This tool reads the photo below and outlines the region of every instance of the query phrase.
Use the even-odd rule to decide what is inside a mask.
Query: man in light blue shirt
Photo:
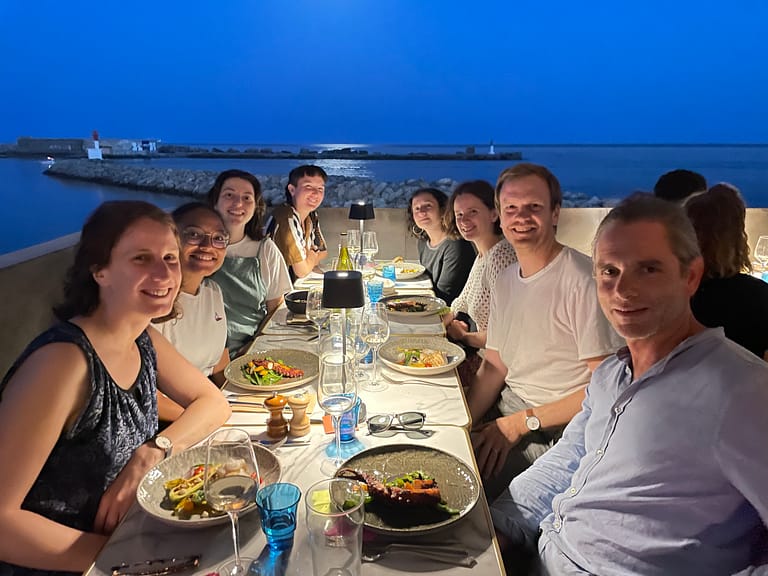
[[[494,503],[492,513],[502,546],[537,546],[544,574],[697,575],[768,574],[768,364],[724,337],[722,328],[706,329],[694,319],[688,303],[701,278],[703,266],[693,229],[678,206],[643,194],[628,198],[611,211],[598,228],[594,248],[595,275],[601,308],[618,333],[626,339],[627,348],[607,360],[594,372],[581,411],[567,427],[560,442],[510,485],[508,492]]]

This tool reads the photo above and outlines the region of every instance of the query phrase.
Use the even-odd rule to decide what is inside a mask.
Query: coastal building
[[[86,145],[84,139],[66,138],[43,138],[17,137],[16,151],[20,154],[39,155],[51,155],[84,156]]]

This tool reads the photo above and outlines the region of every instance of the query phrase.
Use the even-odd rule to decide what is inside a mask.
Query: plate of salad
[[[224,374],[228,381],[239,388],[251,391],[257,390],[271,392],[291,389],[302,385],[316,378],[318,373],[319,360],[316,354],[304,350],[290,349],[270,349],[247,354],[233,360],[225,369]]]

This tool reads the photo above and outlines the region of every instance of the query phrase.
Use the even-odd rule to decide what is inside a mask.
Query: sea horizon
[[[720,182],[729,182],[740,189],[749,207],[768,207],[768,144],[684,145],[607,145],[603,144],[555,145],[522,145],[494,143],[496,152],[520,151],[524,161],[546,165],[558,178],[565,191],[609,200],[618,199],[638,190],[651,191],[658,176],[670,170],[685,168],[702,173],[710,185]],[[15,158],[0,158],[0,181],[7,202],[0,221],[4,231],[0,241],[0,255],[79,231],[86,216],[104,200],[138,198],[154,202],[164,208],[172,208],[187,199],[84,182],[62,180],[43,175],[44,164],[36,160]],[[368,178],[377,181],[399,182],[410,179],[421,179],[432,182],[442,178],[449,178],[458,182],[473,179],[484,179],[494,183],[499,173],[514,162],[494,160],[375,160],[362,155],[358,160],[312,160],[332,175]],[[220,171],[231,168],[240,168],[258,175],[287,175],[291,168],[307,161],[295,159],[240,159],[149,157],[145,159],[115,160],[119,162],[164,168]],[[479,154],[490,144],[389,144],[311,143],[307,144],[263,143],[211,143],[197,142],[186,145],[217,147],[295,148],[324,149],[343,147],[356,147],[386,152],[386,147],[426,152],[430,149],[463,151],[468,146],[474,146]]]

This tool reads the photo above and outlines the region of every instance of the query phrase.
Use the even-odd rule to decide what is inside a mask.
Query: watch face
[[[172,442],[167,437],[161,436],[156,436],[154,440],[155,443],[158,447],[166,452],[166,458],[168,455],[172,448]]]
[[[540,420],[535,416],[530,416],[526,418],[526,426],[527,426],[529,430],[534,431],[538,430],[540,427]]]

